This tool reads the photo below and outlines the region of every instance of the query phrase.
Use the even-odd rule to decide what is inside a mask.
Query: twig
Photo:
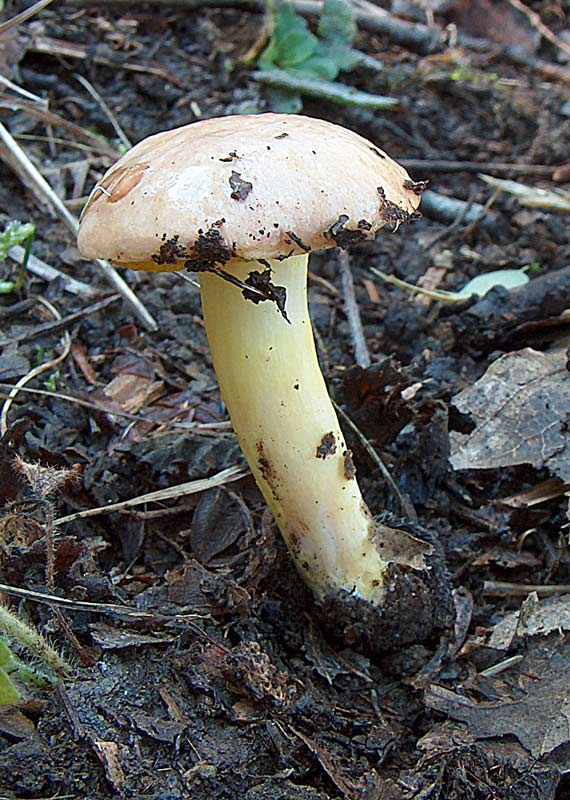
[[[458,302],[457,298],[453,293],[440,290],[431,290],[419,285],[414,285],[395,276],[387,274],[375,267],[370,267],[371,272],[385,282],[395,286],[408,292],[414,297],[418,295],[443,303],[455,304]]]
[[[72,136],[76,141],[69,140],[65,143],[70,147],[78,146],[78,141],[84,142],[89,148],[115,161],[119,156],[119,152],[108,144],[105,140],[51,111],[46,110],[34,103],[23,100],[11,99],[0,96],[0,109],[13,112],[20,112],[44,123],[48,126],[61,128]]]
[[[70,325],[74,322],[85,317],[95,313],[105,308],[120,299],[120,295],[112,295],[87,307],[64,317],[60,315],[54,321],[39,325],[32,330],[15,337],[11,337],[6,339],[0,339],[0,348],[9,344],[18,344],[30,341],[37,337],[52,334]]]
[[[542,37],[546,39],[567,55],[570,55],[570,45],[560,38],[543,23],[538,13],[529,8],[520,0],[508,0],[509,4],[527,17],[534,28],[540,33]]]
[[[149,624],[178,625],[184,624],[200,636],[227,653],[227,648],[222,644],[211,637],[193,621],[206,618],[196,613],[162,614],[158,612],[146,612],[117,604],[82,601],[73,601],[66,598],[3,584],[0,584],[0,593],[18,597],[52,607],[60,607],[67,610],[73,610],[90,613],[97,613],[132,622],[140,622]]]
[[[422,193],[421,212],[433,219],[447,223],[451,223],[457,226],[464,222],[468,224],[481,220],[484,225],[495,225],[494,219],[481,219],[481,215],[485,213],[485,206],[470,200],[466,201],[438,193],[431,190],[427,190]]]
[[[428,175],[435,172],[440,173],[446,173],[465,172],[475,174],[482,172],[486,173],[532,175],[551,177],[556,167],[548,165],[513,163],[503,163],[464,161],[454,161],[442,159],[425,159],[403,158],[399,161],[407,170],[425,171]]]
[[[60,279],[64,290],[71,294],[88,296],[95,294],[95,290],[86,283],[79,281],[51,266],[42,260],[30,253],[26,263],[26,270],[48,282],[56,279]],[[9,249],[8,255],[16,264],[21,264],[25,253],[25,248],[19,245],[15,245]]]
[[[36,305],[36,300],[29,297],[25,299],[14,303],[12,305],[0,307],[0,323],[2,323],[26,313]]]
[[[468,201],[463,201],[437,194],[433,192],[428,192],[427,211],[424,203],[424,210],[429,215],[433,216],[436,210],[440,216],[447,215],[450,211],[455,210],[456,214],[450,225],[437,233],[426,243],[425,247],[426,251],[430,249],[437,243],[446,238],[460,227],[464,221],[474,223],[481,220],[485,212],[485,208],[477,204],[478,208],[473,208],[476,189],[472,188],[470,194]]]
[[[74,741],[79,741],[85,738],[85,732],[80,719],[70,699],[63,681],[60,678],[57,685],[57,692],[59,700],[65,711],[73,729],[74,737]],[[66,800],[66,798],[72,799],[75,795],[64,796],[60,795],[49,800]]]
[[[54,39],[46,36],[33,36],[27,48],[29,52],[45,53],[54,56],[84,60],[117,69],[116,61],[106,57],[97,51],[93,52],[92,48],[86,45],[65,40]],[[171,71],[156,63],[128,59],[121,61],[121,69],[142,74],[154,75],[166,83],[170,83],[182,90],[186,90],[190,88],[188,84],[180,79]]]
[[[337,412],[350,429],[353,431],[372,460],[379,470],[391,489],[400,507],[401,514],[408,515],[408,508],[394,480],[378,454],[358,427],[344,410],[333,400],[333,404]]]
[[[350,257],[346,251],[340,250],[338,254],[338,258],[341,269],[341,278],[344,306],[354,346],[355,358],[356,362],[360,367],[365,368],[369,367],[371,363],[370,354],[366,343],[359,308],[356,299],[354,283],[350,261]]]
[[[522,584],[498,581],[485,581],[483,585],[484,594],[496,596],[525,596],[533,592],[543,596],[552,596],[558,594],[570,593],[570,584],[552,584],[548,585]]]
[[[559,188],[547,189],[529,186],[518,181],[501,179],[481,173],[479,177],[486,183],[496,190],[504,191],[515,196],[520,204],[533,208],[546,209],[570,215],[570,193]]]
[[[356,21],[359,27],[378,33],[384,34],[392,40],[422,53],[433,53],[440,49],[447,39],[447,34],[438,27],[417,23],[408,22],[393,15],[381,7],[367,0],[353,0],[353,4],[356,14]]]
[[[6,88],[20,95],[26,99],[38,104],[45,108],[47,106],[47,102],[45,99],[31,93],[11,81],[4,76],[0,74],[0,85],[2,85]]]
[[[74,236],[78,235],[78,221],[68,210],[49,184],[39,172],[23,150],[4,126],[0,122],[0,142],[3,146],[4,151],[10,156],[7,160],[19,173],[27,178],[39,200],[46,201],[67,226]],[[96,262],[107,278],[131,308],[141,323],[147,330],[154,331],[158,329],[157,323],[131,289],[119,275],[111,264],[98,258]]]
[[[39,1],[5,22],[0,23],[0,34],[2,34],[13,28],[18,26],[28,20],[51,3],[53,0],[37,0]]]
[[[184,622],[195,628],[202,636],[208,636],[197,626],[193,626],[192,620],[203,619],[202,615],[193,613],[189,614],[174,614],[170,615],[158,613],[140,611],[130,607],[117,604],[82,601],[75,601],[55,595],[34,591],[0,583],[0,593],[21,598],[52,607],[59,607],[64,609],[90,613],[98,613],[133,622],[159,623]]]
[[[117,511],[127,511],[139,505],[151,502],[158,502],[200,492],[238,480],[249,474],[249,469],[240,465],[235,465],[219,472],[208,478],[199,479],[175,486],[138,496],[126,501],[119,502],[75,513],[55,520],[56,525],[65,524],[80,519]]]
[[[493,349],[514,347],[519,348],[527,332],[533,330],[537,320],[549,319],[553,321],[567,310],[570,293],[570,266],[561,269],[539,275],[523,286],[510,290],[498,305],[494,294],[488,294],[458,314],[454,313],[451,320],[457,347],[462,351],[471,349],[487,352]],[[559,323],[564,325],[564,320],[561,316]]]
[[[22,387],[31,380],[40,374],[56,366],[64,360],[70,352],[71,346],[71,338],[68,332],[66,331],[63,338],[63,348],[61,353],[56,357],[47,362],[38,365],[20,379],[12,388],[2,407],[0,415],[0,437],[4,436],[7,430],[7,418],[11,405]],[[57,319],[61,319],[61,315],[53,305],[43,298],[38,298],[38,301],[42,303]]]
[[[106,102],[100,94],[90,82],[80,74],[76,73],[75,77],[98,104],[114,129],[117,136],[121,143],[126,149],[130,149],[132,145],[130,141],[124,132],[117,119]]]
[[[503,672],[522,661],[524,657],[521,655],[515,655],[504,660],[481,671],[479,675],[483,677],[491,677]]]

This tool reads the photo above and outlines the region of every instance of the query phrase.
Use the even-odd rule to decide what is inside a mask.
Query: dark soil
[[[50,604],[4,592],[3,601],[47,635],[74,666],[52,693],[23,686],[21,705],[0,710],[0,798],[131,798],[217,800],[400,800],[564,800],[570,794],[568,735],[559,734],[558,747],[529,746],[500,703],[525,700],[530,675],[548,682],[545,654],[569,658],[564,626],[548,636],[519,639],[505,652],[486,646],[488,633],[529,594],[512,588],[499,595],[488,588],[501,580],[512,586],[570,585],[566,505],[562,489],[537,505],[514,507],[498,502],[554,477],[542,464],[454,473],[449,463],[449,429],[470,430],[449,401],[502,354],[528,347],[543,351],[567,337],[568,277],[560,278],[561,292],[518,301],[513,312],[504,290],[493,290],[483,311],[470,303],[452,309],[418,300],[371,277],[371,265],[414,283],[428,271],[441,270],[438,288],[457,289],[479,273],[534,264],[546,277],[570,265],[569,218],[547,210],[526,208],[503,192],[483,219],[473,224],[432,215],[351,249],[357,301],[373,366],[357,367],[334,250],[312,257],[310,299],[321,361],[332,395],[385,462],[402,496],[405,515],[441,544],[455,593],[456,625],[425,640],[373,656],[339,643],[297,575],[251,477],[176,499],[62,523],[56,530],[54,587],[46,584],[46,537],[51,519],[205,477],[244,461],[228,427],[176,428],[173,422],[216,423],[225,420],[203,330],[198,290],[172,274],[124,274],[160,327],[150,334],[119,299],[64,326],[73,341],[68,358],[25,385],[8,413],[9,428],[0,449],[0,579],[3,586],[56,595],[76,604],[62,611],[76,641],[63,629]],[[0,95],[0,118],[76,214],[120,144],[99,104],[75,78],[78,72],[96,87],[131,141],[203,117],[268,110],[262,89],[236,61],[256,39],[262,17],[249,11],[158,4],[107,6],[55,3],[0,41],[0,73],[49,101],[49,110],[101,139],[99,149],[90,140],[31,114],[20,97],[6,91]],[[396,158],[526,164],[528,172],[497,175],[548,188],[557,186],[541,166],[556,167],[569,160],[568,80],[559,79],[569,58],[516,17],[536,55],[516,64],[501,45],[420,55],[382,35],[359,31],[357,46],[384,61],[385,71],[343,76],[360,89],[402,97],[402,109],[380,115],[308,101],[303,112],[341,123],[368,137]],[[0,162],[0,228],[13,218],[36,223],[35,256],[94,287],[90,297],[66,293],[61,282],[27,276],[21,293],[0,297],[1,330],[0,380],[12,384],[63,349],[62,330],[42,334],[38,327],[54,318],[38,298],[48,300],[64,318],[112,294],[97,266],[81,260],[70,235],[5,162]],[[372,511],[403,516],[403,506],[352,429],[345,428],[359,480]],[[413,180],[430,180],[431,190],[485,205],[493,192],[471,171],[433,171],[414,169]],[[501,731],[435,705],[433,685],[471,702],[496,703],[506,721]],[[53,470],[74,469],[75,476],[50,497],[40,479],[33,485],[14,469],[14,456]],[[531,6],[556,33],[570,30],[567,5],[535,2]],[[470,23],[460,3],[435,22]],[[521,656],[502,672],[482,673],[510,656]],[[24,5],[8,2],[2,17],[12,18]],[[559,71],[550,77],[537,67],[536,58]],[[16,275],[13,261],[5,261],[3,278]],[[530,717],[541,718],[547,712],[538,704]]]

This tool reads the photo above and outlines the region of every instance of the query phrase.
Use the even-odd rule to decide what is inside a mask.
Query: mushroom
[[[78,245],[84,258],[103,258],[132,269],[169,271],[187,268],[199,273],[204,322],[219,386],[241,448],[301,575],[320,602],[349,609],[352,630],[362,607],[381,620],[380,628],[392,627],[393,609],[403,601],[414,618],[414,637],[431,624],[433,542],[410,527],[375,521],[365,504],[356,479],[354,465],[318,364],[307,301],[308,253],[371,239],[384,225],[394,228],[415,217],[423,185],[412,182],[404,169],[379,148],[357,134],[326,121],[293,115],[261,114],[204,120],[146,138],[120,159],[95,186],[81,216]]]

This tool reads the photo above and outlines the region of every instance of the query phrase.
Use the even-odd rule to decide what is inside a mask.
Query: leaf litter
[[[313,258],[310,300],[319,351],[333,393],[344,382],[350,413],[367,447],[352,429],[346,432],[358,474],[374,508],[380,511],[400,495],[398,509],[440,536],[456,586],[456,624],[446,637],[371,659],[337,645],[319,626],[251,478],[244,474],[228,488],[213,485],[240,458],[233,435],[223,429],[191,427],[225,423],[207,353],[197,293],[164,277],[138,275],[137,292],[162,326],[159,334],[146,334],[116,302],[82,317],[85,295],[63,296],[61,278],[25,287],[33,295],[41,290],[60,307],[76,346],[44,395],[20,392],[9,417],[23,420],[23,430],[9,429],[0,446],[0,492],[8,502],[1,570],[38,628],[67,647],[50,608],[61,601],[77,638],[98,663],[78,669],[55,694],[32,698],[0,720],[0,787],[14,797],[50,796],[57,792],[98,800],[115,797],[275,800],[419,800],[554,800],[565,800],[563,676],[567,611],[562,600],[536,618],[528,607],[511,621],[516,595],[486,593],[484,579],[527,581],[510,587],[568,582],[559,490],[540,493],[540,509],[529,493],[547,474],[562,475],[564,451],[552,434],[557,418],[543,418],[544,455],[532,441],[520,464],[480,467],[450,470],[448,424],[460,417],[463,436],[484,423],[450,406],[449,400],[513,341],[521,351],[521,335],[541,360],[563,331],[569,235],[556,213],[513,209],[514,201],[503,193],[493,205],[494,230],[468,222],[445,227],[433,216],[417,223],[417,236],[384,236],[355,248],[352,258],[356,300],[373,368],[354,372],[352,350],[336,274],[326,256]],[[389,117],[338,105],[333,116],[402,158],[424,159],[413,178],[430,180],[444,195],[476,210],[489,199],[475,162],[511,161],[546,182],[567,156],[561,66],[550,62],[547,79],[539,61],[513,66],[511,53],[442,46],[448,21],[460,22],[459,35],[475,33],[475,21],[455,2],[426,27],[359,1],[359,30],[354,41],[367,57],[344,75],[351,93],[359,86],[397,98]],[[99,10],[64,19],[44,11],[20,72],[28,87],[42,93],[49,78],[51,116],[40,117],[3,99],[0,112],[43,170],[48,163],[63,199],[78,208],[67,163],[77,161],[76,148],[52,137],[46,145],[44,123],[86,148],[91,183],[117,147],[107,118],[86,94],[73,109],[74,128],[64,124],[69,113],[70,53],[81,53],[73,68],[88,71],[133,141],[164,127],[164,101],[170,127],[194,117],[266,110],[262,89],[250,76],[225,67],[256,34],[259,18],[250,13],[201,7],[159,21],[161,47],[156,49],[157,15]],[[432,231],[436,226],[455,259],[441,279],[445,286],[462,287],[484,270],[509,267],[518,281],[526,264],[542,264],[542,273],[518,290],[495,286],[479,302],[443,312],[376,289],[362,292],[371,265],[397,264],[401,276],[413,284],[440,253]],[[83,484],[67,489],[57,501],[61,527],[56,536],[54,602],[24,587],[45,587],[44,529],[11,465],[16,452],[29,463],[65,469],[81,463]],[[48,264],[66,264],[100,292],[99,274],[77,256],[63,228],[30,203],[18,180],[8,173],[0,188],[0,223],[32,219],[37,229],[34,251]],[[4,336],[19,343],[5,363],[16,379],[58,346],[56,330],[38,329],[41,313],[9,296],[0,303]],[[302,28],[310,37],[352,48],[354,26],[331,14]],[[434,714],[423,698],[434,682],[460,697],[472,723],[453,721],[453,703]],[[328,117],[334,113],[324,95],[312,100],[304,95],[306,113]],[[464,704],[494,704],[503,727],[489,714],[477,726],[477,709]],[[563,417],[555,374],[541,377]],[[494,36],[491,14],[479,14],[477,35]],[[385,26],[392,24],[419,44],[396,44]],[[449,159],[468,164],[466,173],[437,172]],[[316,49],[307,58],[311,67],[331,68]],[[384,461],[396,490],[378,477],[378,460]],[[489,645],[504,619],[503,651]],[[180,496],[178,486],[190,483],[207,491]],[[133,50],[154,53],[152,63],[132,60]],[[98,514],[70,519],[76,513],[98,507]],[[469,332],[480,323],[484,339]],[[517,496],[517,507],[498,501]],[[514,30],[499,31],[511,42]]]
[[[547,468],[551,473],[566,482],[570,482],[570,435],[568,427],[570,415],[570,376],[567,365],[568,358],[565,349],[548,352],[539,352],[528,348],[504,355],[497,359],[476,383],[465,389],[453,398],[453,405],[460,413],[468,416],[474,427],[470,433],[451,432],[451,463],[455,470],[476,469],[493,469],[522,464],[530,464],[536,468]]]

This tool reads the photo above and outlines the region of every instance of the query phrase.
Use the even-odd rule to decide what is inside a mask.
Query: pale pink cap
[[[276,258],[370,239],[385,225],[396,227],[415,215],[423,185],[411,181],[405,169],[374,145],[356,133],[326,121],[301,116],[269,114],[233,116],[205,120],[149,137],[125,154],[105,175],[92,192],[81,216],[78,245],[83,256],[136,266],[136,262],[152,262],[156,269],[171,269],[202,262],[223,263],[234,257],[250,260]]]

